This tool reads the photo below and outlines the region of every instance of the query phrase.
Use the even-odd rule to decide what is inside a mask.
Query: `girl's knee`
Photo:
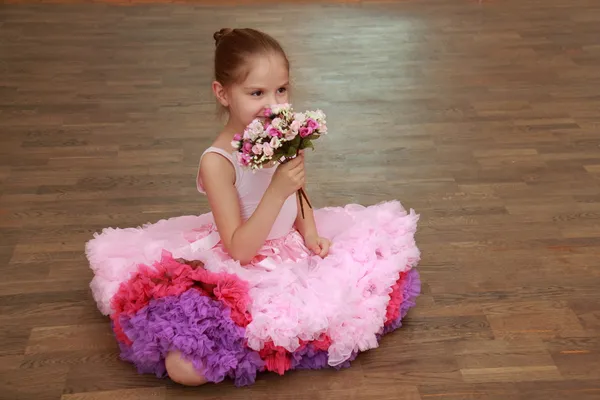
[[[181,357],[181,353],[176,351],[168,352],[165,362],[167,372],[171,380],[182,385],[189,386],[199,386],[207,382],[203,375],[194,368],[192,362],[188,361]]]

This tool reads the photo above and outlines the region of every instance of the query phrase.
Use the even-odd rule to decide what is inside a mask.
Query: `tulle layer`
[[[148,304],[150,300],[170,296],[178,296],[193,288],[199,291],[204,295],[219,300],[229,307],[232,320],[240,326],[245,326],[252,320],[248,310],[250,302],[247,283],[233,275],[225,273],[212,273],[204,269],[202,263],[197,261],[175,260],[169,252],[163,251],[161,260],[153,264],[152,268],[141,264],[138,271],[127,281],[121,284],[119,290],[112,299],[114,329],[117,339],[125,343],[129,343],[129,339],[123,333],[121,327],[121,314],[131,315]]]
[[[254,382],[258,371],[263,369],[264,363],[257,352],[253,351],[245,346],[244,329],[232,321],[229,307],[220,301],[214,300],[195,289],[190,289],[178,296],[167,296],[151,302],[131,317],[122,315],[120,320],[123,333],[129,340],[130,344],[121,344],[122,358],[134,363],[140,373],[153,373],[159,376],[164,376],[166,372],[164,361],[169,351],[180,351],[209,382],[220,382],[227,377],[234,379],[236,385],[243,386]]]
[[[265,370],[283,375],[288,370],[319,369],[330,367],[328,360],[328,350],[331,345],[331,339],[325,335],[315,341],[302,343],[296,351],[291,352],[269,341],[259,353],[247,347],[243,328],[232,320],[229,307],[223,302],[212,298],[201,289],[191,288],[176,297],[172,295],[150,300],[148,304],[132,315],[120,314],[121,333],[128,339],[120,343],[122,358],[135,364],[140,373],[153,373],[160,377],[166,376],[165,361],[166,355],[171,351],[180,351],[209,382],[220,382],[229,376],[238,387],[253,384],[258,373]],[[400,327],[402,319],[413,305],[420,291],[420,283],[418,272],[414,269],[402,275],[398,282],[398,302],[390,303],[391,308],[398,306],[394,312],[397,318],[385,324],[378,338]],[[349,358],[333,368],[347,368],[359,353],[354,351]]]
[[[344,368],[361,352],[376,347],[381,336],[399,327],[420,290],[420,280],[415,268],[420,256],[414,240],[418,216],[412,211],[407,213],[397,201],[369,207],[355,205],[315,210],[315,219],[320,234],[332,241],[331,253],[324,259],[314,255],[305,247],[301,236],[295,230],[280,239],[268,241],[250,265],[242,266],[227,255],[220,242],[210,215],[174,218],[135,229],[108,229],[88,243],[86,250],[95,276],[91,286],[100,311],[111,316],[125,359],[135,363],[140,371],[164,375],[164,358],[169,351],[181,351],[209,381],[218,382],[228,376],[239,385],[251,384],[260,370],[267,370],[282,374],[294,369]],[[218,339],[218,331],[223,331],[223,338]]]

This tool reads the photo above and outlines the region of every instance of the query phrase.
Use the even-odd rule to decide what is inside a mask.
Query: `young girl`
[[[392,201],[368,207],[358,205],[312,210],[306,206],[304,219],[299,211],[297,190],[305,186],[304,153],[285,164],[251,172],[239,166],[231,142],[235,134],[240,132],[269,105],[289,102],[289,62],[279,43],[267,34],[251,29],[223,29],[214,35],[216,41],[214,94],[228,116],[227,124],[200,159],[196,188],[208,197],[212,212],[198,216],[181,216],[136,228],[120,229],[107,228],[87,244],[86,251],[95,276],[90,286],[100,310],[111,317],[123,358],[135,364],[140,372],[166,376],[184,385],[196,385],[231,378],[240,386],[253,383],[258,372],[266,370],[282,374],[289,369],[344,368],[359,352],[377,347],[380,336],[398,328],[420,290],[419,276],[415,268],[420,256],[414,240],[418,217],[412,210],[408,214],[397,201]]]

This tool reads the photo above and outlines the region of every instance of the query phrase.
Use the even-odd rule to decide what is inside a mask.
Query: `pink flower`
[[[297,131],[295,132],[291,130],[290,130],[285,133],[284,137],[286,141],[290,141],[294,139],[298,133]]]
[[[241,141],[242,139],[242,135],[240,134],[235,134],[233,138],[234,141]]]
[[[265,108],[264,112],[264,116],[269,117],[272,115],[272,111],[271,108]]]
[[[278,138],[282,136],[282,133],[277,129],[273,127],[270,127],[268,130],[269,135],[272,137],[278,137]]]
[[[248,153],[252,151],[252,143],[248,142],[245,142],[243,146],[243,151],[246,153]]]
[[[263,147],[259,142],[252,147],[252,152],[257,155],[259,155],[261,154],[263,150]]]
[[[246,166],[249,165],[252,158],[249,154],[242,154],[242,164]]]
[[[266,156],[269,157],[273,156],[274,152],[273,153],[273,149],[268,142],[263,145],[263,151]]]
[[[312,129],[312,131],[318,129],[319,125],[314,119],[310,118],[309,118],[306,123],[308,128]]]
[[[295,120],[290,124],[290,128],[294,133],[298,133],[299,130],[301,126],[301,122],[297,120]]]
[[[301,129],[300,127],[299,133],[302,138],[305,138],[311,135],[313,131],[311,128],[307,127],[302,127]]]
[[[247,154],[238,153],[237,155],[238,157],[238,163],[244,165],[248,165],[248,161],[245,160],[247,159],[243,157]]]

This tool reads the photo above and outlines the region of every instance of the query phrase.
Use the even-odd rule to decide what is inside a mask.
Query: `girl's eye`
[[[287,90],[287,88],[283,87],[278,89],[278,93],[281,94],[285,93]]]
[[[262,91],[258,90],[259,91],[255,91],[251,93],[251,96],[260,96],[264,93]]]

